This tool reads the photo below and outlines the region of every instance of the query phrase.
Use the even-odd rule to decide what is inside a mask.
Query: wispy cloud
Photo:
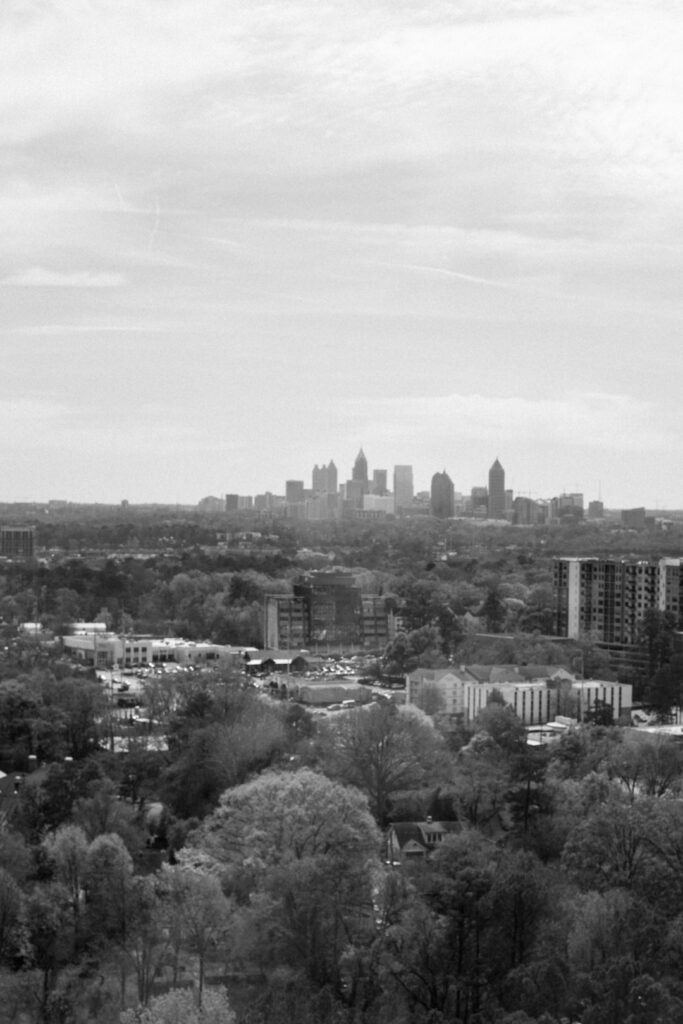
[[[58,271],[39,266],[35,266],[0,279],[0,285],[19,287],[42,288],[118,288],[125,284],[125,279],[122,274],[114,272],[76,271]]]
[[[370,436],[380,432],[380,422],[392,422],[391,430],[398,444],[401,438],[430,437],[434,440],[449,436],[465,441],[473,440],[500,443],[503,438],[509,445],[558,446],[579,446],[616,452],[652,452],[680,449],[682,444],[683,414],[663,416],[655,403],[624,394],[585,392],[528,397],[474,393],[378,400],[367,416],[371,423],[365,428]]]
[[[68,336],[87,335],[97,339],[100,335],[117,334],[154,334],[163,333],[169,330],[168,326],[157,322],[149,324],[103,323],[95,322],[91,323],[54,323],[25,326],[12,329],[9,333],[21,335],[38,337],[45,336]]]

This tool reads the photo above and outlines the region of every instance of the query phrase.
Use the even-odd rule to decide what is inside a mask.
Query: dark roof
[[[406,844],[412,841],[424,846],[426,837],[430,833],[453,833],[460,830],[460,824],[455,821],[415,821],[411,822],[395,822],[390,824],[389,828],[393,830],[400,848],[404,848]]]
[[[523,665],[511,664],[494,664],[492,665],[469,665],[466,670],[469,675],[479,682],[508,682],[512,683],[535,680],[543,680],[551,677],[563,668],[563,666],[550,666],[546,664],[527,664]]]
[[[422,682],[438,681],[446,676],[452,676],[459,679],[463,679],[463,672],[451,666],[448,667],[435,669],[431,668],[419,668],[409,674],[409,679]]]

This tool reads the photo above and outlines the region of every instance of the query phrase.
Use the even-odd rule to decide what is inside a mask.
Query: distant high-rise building
[[[225,500],[216,496],[211,495],[203,498],[197,504],[198,511],[204,513],[218,513],[225,510]]]
[[[286,480],[285,495],[287,504],[299,504],[304,502],[304,485],[303,481],[295,480]]]
[[[361,447],[355,461],[352,472],[352,480],[358,482],[365,484],[367,490],[368,480],[368,465],[367,460]]]
[[[519,496],[513,500],[513,522],[517,525],[538,525],[546,522],[548,509],[546,502],[539,502],[527,497]]]
[[[337,469],[332,459],[327,466],[323,465],[319,467],[316,463],[312,473],[312,491],[314,495],[323,494],[336,494],[337,490]]]
[[[413,467],[410,465],[396,465],[394,468],[393,482],[394,486],[394,499],[395,509],[397,513],[403,508],[409,508],[412,504],[414,495],[413,478]]]
[[[440,518],[451,518],[454,514],[454,486],[452,481],[448,474],[444,471],[433,475],[431,483],[431,511],[434,516]]]
[[[626,509],[621,509],[621,525],[628,529],[641,530],[645,529],[646,523],[646,510],[643,506],[638,508]]]
[[[505,472],[497,457],[489,471],[488,502],[488,516],[492,519],[501,519],[505,518]]]
[[[476,518],[485,519],[488,514],[488,489],[483,486],[476,486],[471,489],[471,513]]]
[[[362,507],[364,495],[367,493],[367,482],[352,479],[347,481],[344,487],[344,500],[348,509],[358,509]]]
[[[600,500],[595,500],[588,503],[588,518],[593,519],[602,519],[604,516],[604,503]]]
[[[237,510],[239,506],[239,496],[236,494],[225,494],[225,510],[228,512]]]
[[[378,496],[386,496],[388,492],[387,481],[387,469],[375,469],[373,472],[373,476],[371,489],[371,493]]]
[[[556,520],[568,522],[582,520],[584,513],[584,497],[582,493],[563,493],[551,500],[551,517]]]

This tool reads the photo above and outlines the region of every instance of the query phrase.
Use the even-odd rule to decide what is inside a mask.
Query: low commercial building
[[[71,633],[62,637],[63,648],[79,661],[97,668],[133,668],[157,664],[173,663],[184,667],[213,665],[242,666],[242,650],[225,645],[189,641],[177,638],[157,638],[147,635],[120,635],[110,632],[100,623],[80,623]]]
[[[582,680],[560,666],[472,665],[454,669],[418,669],[406,677],[406,703],[412,703],[433,715],[441,714],[471,724],[492,699],[501,700],[514,711],[518,718],[527,726],[543,725],[554,720],[559,713],[582,722],[599,707],[610,707],[615,722],[629,723],[632,700],[632,685],[600,680]]]

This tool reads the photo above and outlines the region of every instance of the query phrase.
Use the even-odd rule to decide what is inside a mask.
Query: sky
[[[428,489],[432,473],[446,469],[459,492],[484,483],[497,456],[515,493],[541,498],[576,490],[611,507],[683,508],[683,293],[683,12],[675,0],[188,0],[2,0],[0,21],[0,501],[196,502],[208,494],[284,492],[285,479],[311,480],[312,465],[334,460],[344,481],[362,444],[371,469],[413,464],[416,489]]]

